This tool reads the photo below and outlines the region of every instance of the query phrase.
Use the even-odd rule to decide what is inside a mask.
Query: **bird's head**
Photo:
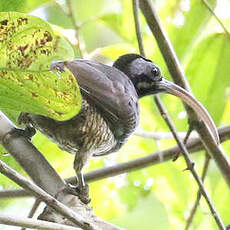
[[[114,62],[113,67],[115,67],[127,75],[133,83],[137,92],[138,96],[141,97],[148,95],[156,94],[162,92],[166,91],[158,86],[162,79],[161,71],[160,71],[159,67],[150,60],[143,57],[137,54],[127,54],[120,57]]]
[[[140,98],[144,96],[151,95],[159,93],[168,93],[178,97],[190,106],[197,114],[200,119],[204,121],[204,122],[211,132],[213,137],[217,144],[219,144],[219,138],[217,130],[215,125],[212,119],[205,108],[203,107],[201,103],[194,98],[190,93],[179,86],[167,80],[162,77],[161,72],[158,66],[150,60],[143,57],[137,54],[127,54],[120,57],[114,62],[113,67],[115,67],[121,71],[126,74],[133,83],[139,97]]]

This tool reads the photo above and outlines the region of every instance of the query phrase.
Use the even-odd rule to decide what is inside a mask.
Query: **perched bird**
[[[80,87],[83,99],[81,111],[76,116],[69,120],[65,121],[57,121],[45,116],[25,113],[20,118],[21,123],[32,126],[40,131],[53,141],[58,144],[60,148],[70,153],[75,154],[74,167],[77,174],[79,191],[84,191],[86,186],[81,173],[83,167],[91,156],[99,156],[111,153],[119,150],[133,132],[137,126],[139,121],[139,108],[138,99],[144,96],[167,92],[175,95],[179,97],[190,105],[207,125],[218,144],[218,134],[212,120],[203,106],[192,96],[186,91],[180,87],[162,78],[160,70],[153,62],[137,54],[127,54],[118,58],[114,63],[112,67],[93,61],[81,59],[77,59],[72,61],[63,61],[56,62],[51,65],[51,69],[62,71],[66,68],[72,72],[76,79]],[[83,201],[87,202],[86,198],[82,197]]]

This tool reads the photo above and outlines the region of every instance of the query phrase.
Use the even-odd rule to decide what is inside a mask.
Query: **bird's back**
[[[80,149],[83,151],[87,151],[94,155],[104,155],[118,150],[128,137],[134,130],[138,123],[139,115],[138,98],[134,86],[127,76],[115,68],[91,61],[88,61],[79,59],[69,62],[65,62],[65,66],[73,73],[76,78],[81,89],[83,100],[82,107],[80,113],[68,121],[56,121],[50,118],[39,115],[28,114],[26,123],[31,123],[35,128],[39,130],[60,146],[60,148],[68,152],[76,154]]]

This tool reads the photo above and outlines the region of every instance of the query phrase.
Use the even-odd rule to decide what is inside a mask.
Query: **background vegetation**
[[[183,171],[186,167],[183,158],[179,158],[177,161],[164,163],[125,174],[90,183],[91,203],[96,214],[104,219],[128,229],[133,230],[146,229],[174,230],[183,229],[195,199],[198,187],[188,171]],[[230,36],[213,16],[201,0],[156,0],[154,3],[161,20],[171,40],[175,50],[183,67],[194,94],[205,106],[213,118],[217,126],[230,125],[230,64]],[[64,0],[57,1],[49,0],[38,1],[24,0],[0,0],[0,11],[15,11],[28,13],[40,17],[51,24],[56,31],[66,37],[72,44],[75,51],[75,56],[94,59],[109,64],[119,56],[125,53],[138,52],[132,8],[132,0],[71,0],[72,14]],[[133,135],[125,146],[117,153],[101,158],[95,158],[90,161],[86,171],[123,162],[147,155],[156,151],[166,149],[175,145],[175,141],[171,139],[155,140]],[[215,164],[211,161],[205,181],[205,185],[225,224],[230,224],[230,194],[227,186]],[[33,140],[36,145],[63,178],[75,175],[72,168],[73,156],[60,150],[57,146],[38,132]],[[147,97],[140,100],[141,112],[140,127],[146,131],[157,132],[161,131],[168,132],[168,128],[157,110],[152,97]],[[170,80],[169,73],[155,41],[141,14],[140,18],[144,44],[147,57],[155,62],[160,66],[164,76]],[[174,121],[178,131],[187,131],[188,127],[186,114],[183,105],[177,98],[167,95],[162,95],[161,97]],[[197,230],[210,229],[218,229],[205,203],[202,198],[191,228]],[[17,200],[0,200],[0,212],[18,215],[26,216],[33,198]],[[230,0],[209,0],[209,3],[224,24],[226,28],[230,28]],[[196,169],[200,173],[204,164],[205,152],[201,151],[191,156],[196,164]],[[0,159],[22,172],[20,167],[11,156],[0,155]],[[0,175],[0,189],[17,187],[11,181]],[[230,157],[230,142],[226,140],[223,144],[224,149]],[[0,230],[12,228],[0,226]]]

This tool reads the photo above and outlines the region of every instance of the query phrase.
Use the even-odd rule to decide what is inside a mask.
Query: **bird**
[[[159,67],[152,61],[138,54],[130,53],[121,56],[110,66],[92,60],[80,59],[75,59],[71,61],[56,61],[51,64],[51,71],[57,70],[63,73],[66,68],[71,71],[79,85],[82,96],[82,106],[80,111],[77,115],[70,119],[65,121],[58,121],[42,115],[36,114],[22,113],[20,117],[20,123],[37,129],[58,145],[64,151],[75,154],[74,165],[78,181],[77,190],[79,193],[79,198],[85,203],[89,202],[87,185],[84,181],[82,171],[91,156],[100,156],[115,152],[119,150],[138,126],[140,110],[139,99],[145,96],[161,93],[168,93],[179,97],[194,109],[200,118],[205,122],[217,144],[219,141],[218,133],[214,123],[207,111],[190,93],[177,85],[163,78]]]

